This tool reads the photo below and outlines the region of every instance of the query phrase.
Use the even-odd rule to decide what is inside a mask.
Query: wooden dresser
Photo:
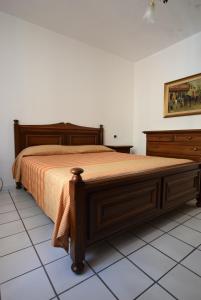
[[[197,161],[201,161],[201,129],[194,129],[190,130],[179,130],[157,131],[143,131],[146,135],[146,155],[182,158],[191,159]]]

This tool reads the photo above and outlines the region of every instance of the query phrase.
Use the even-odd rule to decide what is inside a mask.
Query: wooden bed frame
[[[197,197],[197,205],[201,207],[200,186],[200,165],[197,161],[190,164],[184,164],[180,166],[169,167],[140,173],[141,174],[119,176],[108,180],[102,180],[86,183],[82,179],[81,174],[85,171],[80,168],[73,168],[71,171],[73,175],[70,181],[70,207],[71,213],[70,252],[73,263],[71,267],[74,272],[78,274],[82,272],[84,267],[85,251],[87,246],[114,233],[125,230],[128,227],[162,214],[179,206],[185,202]],[[103,144],[103,125],[98,128],[92,128],[79,126],[67,123],[61,123],[49,125],[20,125],[17,119],[14,121],[15,143],[15,155],[25,148],[33,145],[50,144],[76,145],[91,144]],[[17,188],[21,188],[21,182],[16,183]]]

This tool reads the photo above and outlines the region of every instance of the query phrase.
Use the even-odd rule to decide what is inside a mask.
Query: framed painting
[[[201,73],[195,75],[184,78],[171,82],[165,83],[164,88],[164,117],[173,117],[180,116],[197,114],[201,114]]]

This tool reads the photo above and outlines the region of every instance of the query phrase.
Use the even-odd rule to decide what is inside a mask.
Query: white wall
[[[105,143],[120,143],[125,144],[132,143],[133,93],[133,63],[98,49],[90,47],[87,45],[8,15],[0,13],[0,102],[1,106],[0,113],[0,175],[4,180],[6,185],[13,183],[11,176],[11,167],[14,157],[13,124],[13,119],[19,119],[21,123],[28,124],[50,123],[63,121],[88,126],[98,126],[103,123],[105,130]],[[113,140],[113,134],[117,134],[119,139]]]
[[[172,46],[154,55],[140,61],[135,64],[134,68],[135,72],[134,79],[134,138],[133,142],[136,152],[136,153],[145,154],[146,143],[145,135],[141,131],[148,130],[157,130],[182,129],[201,128],[201,115],[195,115],[167,118],[163,118],[163,105],[164,83],[195,74],[201,73],[201,32]]]

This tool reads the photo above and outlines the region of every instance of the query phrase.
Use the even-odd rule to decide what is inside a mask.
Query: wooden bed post
[[[17,156],[20,151],[20,146],[19,148],[20,142],[19,126],[19,120],[16,120],[15,118],[14,123],[14,131],[15,147],[15,157],[17,157]],[[21,182],[16,182],[16,189],[21,189],[22,185]]]
[[[199,184],[199,193],[196,198],[197,200],[196,205],[197,207],[201,207],[201,164],[199,165],[200,169],[200,173]]]
[[[70,193],[70,212],[71,220],[70,235],[71,239],[70,246],[70,254],[73,262],[71,267],[72,271],[78,274],[82,272],[84,268],[85,251],[86,243],[86,213],[85,192],[84,187],[85,185],[80,174],[84,172],[84,170],[80,168],[73,168],[70,172],[74,175],[70,181],[70,187],[69,185]]]
[[[103,137],[103,125],[100,125],[100,143],[102,146],[104,142]]]
[[[17,156],[20,151],[20,145],[19,147],[20,143],[20,139],[19,126],[19,120],[14,120],[14,132],[15,148],[15,157]]]

